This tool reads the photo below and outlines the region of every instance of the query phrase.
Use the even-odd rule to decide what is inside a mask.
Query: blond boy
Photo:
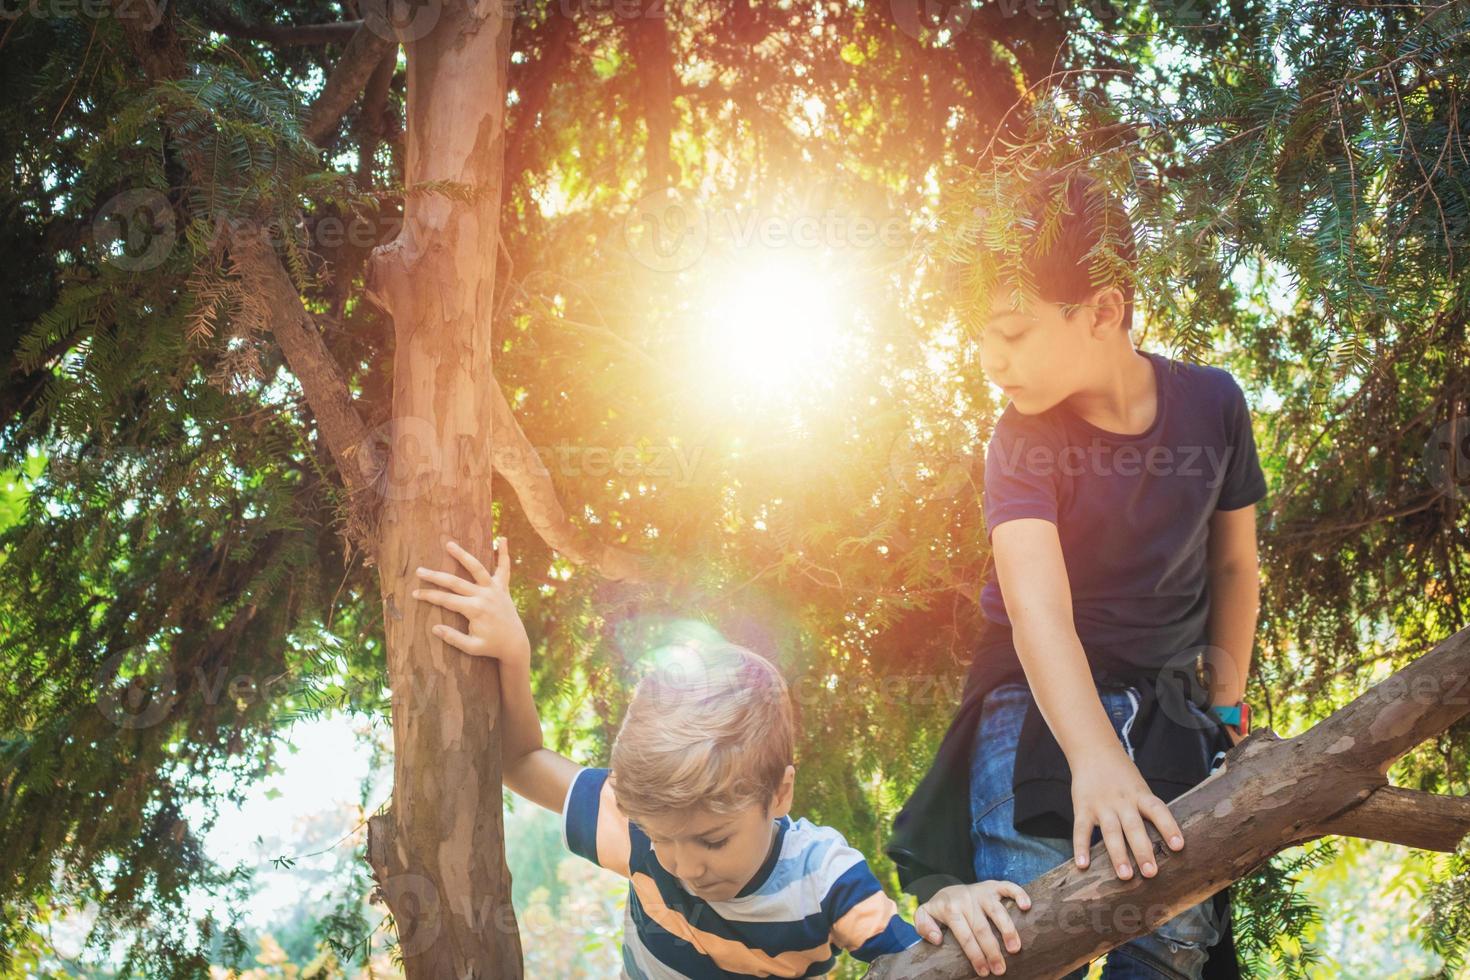
[[[468,633],[437,624],[434,634],[466,654],[496,658],[501,670],[503,782],[519,795],[561,815],[568,849],[630,880],[624,927],[623,973],[634,980],[676,978],[808,977],[828,972],[840,948],[865,961],[907,948],[921,938],[882,889],[864,858],[836,830],[789,817],[795,782],[793,721],[786,684],[770,662],[733,644],[673,652],[639,684],[612,750],[611,769],[585,768],[544,747],[529,681],[530,644],[509,593],[509,553],[500,540],[495,574],[453,541],[447,547],[472,578],[420,568],[420,577],[443,588],[414,590],[413,596],[466,616]],[[946,890],[921,909],[917,919],[930,942],[939,942],[941,924],[954,930],[982,974],[1005,970],[991,922],[1013,952],[1020,944],[1001,897],[1028,908],[1030,898],[1014,883],[988,881]]]

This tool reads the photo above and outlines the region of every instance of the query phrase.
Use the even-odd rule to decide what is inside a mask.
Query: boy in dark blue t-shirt
[[[1083,868],[1097,833],[1119,878],[1157,874],[1147,823],[1176,851],[1185,843],[1165,802],[1202,780],[1249,724],[1243,697],[1260,599],[1253,506],[1266,492],[1243,392],[1229,373],[1136,350],[1131,340],[1132,289],[1129,283],[1095,288],[1086,257],[1099,238],[1086,202],[1087,178],[1042,176],[1036,198],[1043,203],[1059,188],[1070,199],[1054,246],[1027,262],[1040,299],[1016,309],[1008,289],[997,289],[981,339],[982,368],[1009,399],[987,448],[983,504],[994,563],[980,596],[987,630],[968,677],[965,699],[932,771],[901,813],[888,849],[908,887],[928,871],[1027,882],[1070,858]],[[1228,932],[1228,904],[1220,894],[1108,954],[1106,977],[1204,977],[1208,951]],[[968,778],[969,875],[954,868],[943,818],[961,765]]]

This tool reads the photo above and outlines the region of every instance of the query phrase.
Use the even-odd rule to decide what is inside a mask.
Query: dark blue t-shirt
[[[1230,372],[1140,351],[1154,366],[1159,402],[1153,424],[1143,434],[1123,435],[1095,427],[1062,404],[1035,415],[1024,415],[1008,404],[998,420],[987,448],[983,505],[988,534],[1006,520],[1040,517],[1056,523],[1070,586],[1076,631],[1093,667],[1100,670],[1177,666],[1176,656],[1207,644],[1207,541],[1212,513],[1253,505],[1267,493],[1243,392]],[[982,613],[992,622],[1010,626],[993,565],[981,594]]]

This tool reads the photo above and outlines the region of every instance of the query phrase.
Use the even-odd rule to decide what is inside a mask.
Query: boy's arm
[[[1229,440],[1226,470],[1221,474],[1221,484],[1215,512],[1211,516],[1207,546],[1207,585],[1210,607],[1207,631],[1209,648],[1207,656],[1213,704],[1234,705],[1243,699],[1251,660],[1260,593],[1255,504],[1266,495],[1267,487],[1256,447],[1250,413],[1243,389],[1231,377],[1225,411]]]
[[[1210,608],[1208,623],[1209,649],[1207,653],[1210,671],[1212,704],[1234,705],[1243,699],[1250,666],[1260,598],[1260,586],[1254,505],[1233,510],[1216,510],[1211,519],[1207,549]]]
[[[472,575],[471,581],[449,573],[420,568],[417,573],[423,580],[443,586],[444,590],[414,589],[413,596],[462,615],[468,622],[468,634],[441,623],[432,627],[432,633],[449,645],[471,655],[496,659],[499,667],[502,772],[504,784],[519,795],[551,811],[560,813],[573,779],[582,767],[543,746],[541,727],[531,691],[529,671],[530,643],[509,592],[510,558],[504,538],[497,540],[497,565],[493,576],[475,556],[451,541],[446,548]]]
[[[504,784],[517,794],[552,812],[561,813],[570,784],[582,767],[554,751],[544,748],[539,718],[532,696],[528,661],[513,665],[503,660],[500,666],[502,737],[502,772]]]
[[[1040,711],[1066,757],[1073,776],[1074,854],[1079,867],[1087,868],[1093,826],[1100,827],[1108,853],[1120,879],[1133,877],[1127,851],[1132,850],[1145,878],[1157,873],[1144,819],[1151,821],[1174,851],[1183,846],[1182,835],[1166,805],[1152,793],[1118,739],[1099,698],[1074,622],[1069,583],[1056,524],[1040,518],[1018,518],[995,525],[991,534],[994,561],[1017,655]]]
[[[871,962],[879,956],[899,952],[919,942],[920,936],[914,927],[902,917],[895,902],[886,894],[864,857],[843,840],[829,849],[822,859],[827,866],[833,868],[845,867],[827,889],[820,907],[830,918],[829,941],[863,962]]]

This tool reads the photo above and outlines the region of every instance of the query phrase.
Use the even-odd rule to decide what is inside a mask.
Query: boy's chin
[[[1041,415],[1055,404],[1054,400],[1045,394],[1024,390],[1007,395],[1011,405],[1017,413],[1024,415]]]
[[[723,882],[706,889],[696,889],[685,883],[685,888],[692,894],[706,901],[726,901],[731,899],[738,893],[739,888]]]

